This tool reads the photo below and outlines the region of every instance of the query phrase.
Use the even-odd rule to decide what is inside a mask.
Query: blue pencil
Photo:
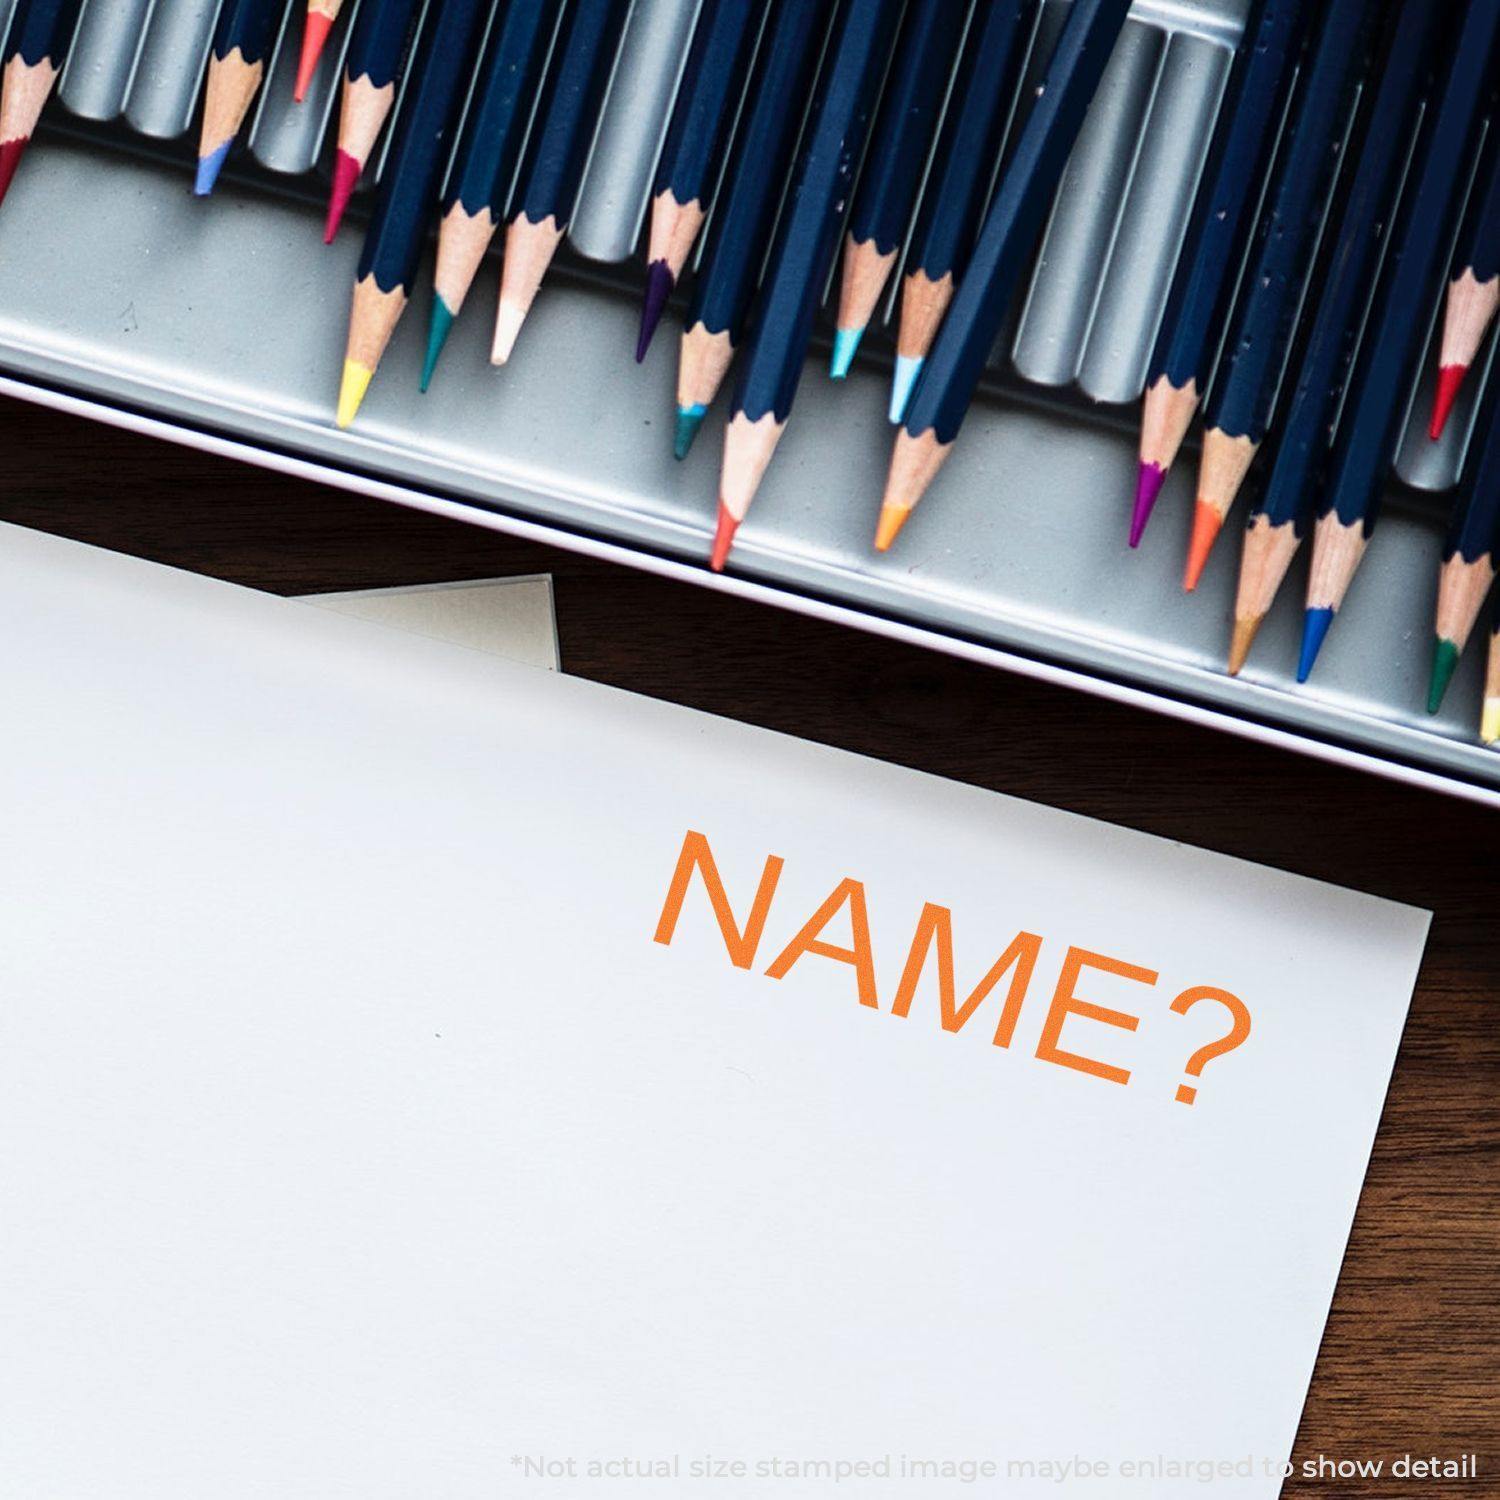
[[[1428,713],[1437,713],[1496,573],[1496,552],[1500,542],[1500,419],[1500,380],[1491,376],[1444,545],[1436,607],[1434,651],[1429,686]]]
[[[480,65],[475,91],[462,127],[454,161],[443,197],[434,280],[434,293],[420,389],[427,390],[442,349],[495,232],[503,219],[557,18],[568,0],[509,0],[497,11]]]
[[[1243,280],[1245,289],[1229,323],[1226,352],[1209,398],[1195,513],[1183,581],[1185,590],[1195,589],[1214,542],[1265,437],[1276,391],[1296,330],[1300,305],[1316,245],[1319,219],[1341,165],[1356,91],[1367,65],[1383,0],[1332,0],[1321,21],[1294,110],[1288,143],[1279,163]]]
[[[1127,17],[1130,0],[1072,0],[1031,109],[984,222],[977,246],[916,386],[896,438],[875,543],[878,550],[887,550],[950,452],[996,340],[1019,277],[1033,253],[1067,161]]]
[[[1429,434],[1434,441],[1441,437],[1464,381],[1500,305],[1500,114],[1492,115],[1476,189],[1477,199],[1462,232],[1447,296],[1436,393]]]
[[[1377,291],[1377,316],[1358,356],[1355,379],[1341,424],[1315,534],[1298,677],[1305,682],[1353,578],[1377,520],[1383,489],[1404,414],[1405,400],[1418,359],[1431,293],[1446,256],[1453,216],[1466,175],[1466,150],[1494,80],[1495,42],[1500,33],[1500,0],[1468,0],[1456,35],[1442,93],[1424,125],[1418,172]]]
[[[899,35],[890,77],[886,85],[857,189],[844,248],[841,291],[831,366],[832,378],[844,379],[882,293],[908,227],[963,30],[969,0],[912,0]]]
[[[325,227],[325,243],[331,243],[393,104],[397,86],[411,42],[416,0],[363,0],[355,17],[345,58],[340,118]]]
[[[562,21],[549,74],[519,176],[508,230],[491,361],[498,366],[506,363],[572,214],[630,0],[575,0]]]
[[[1138,546],[1167,474],[1178,453],[1207,382],[1214,350],[1213,332],[1222,326],[1256,200],[1270,162],[1312,4],[1307,0],[1258,0],[1234,63],[1210,153],[1190,218],[1148,372],[1129,545]]]
[[[794,175],[789,202],[778,232],[732,400],[721,471],[718,518],[710,565],[722,571],[737,528],[745,517],[788,420],[804,362],[817,307],[836,252],[839,226],[869,128],[903,0],[847,0],[836,24],[808,131]]]
[[[794,151],[820,47],[827,31],[835,0],[773,0],[747,96],[746,118],[731,152],[684,326],[680,347],[674,449],[677,459],[685,458],[730,366],[741,337]]]
[[[704,223],[733,120],[734,109],[765,10],[747,0],[707,0],[700,15],[657,168],[652,203],[646,284],[636,354],[637,363],[643,360],[666,305]]]
[[[218,16],[209,61],[194,191],[198,196],[210,195],[251,103],[263,80],[265,62],[288,0],[226,0]]]
[[[891,422],[899,422],[975,240],[985,197],[996,169],[1018,84],[1023,48],[1036,0],[992,0],[978,7],[965,41],[953,87],[953,101],[947,109],[934,152],[930,179],[919,204],[903,280],[897,351],[890,406]]]
[[[401,116],[359,261],[337,412],[337,425],[345,429],[352,423],[387,344],[407,304],[430,223],[440,175],[451,141],[476,43],[480,40],[488,0],[443,0],[422,37],[413,66],[413,82]]]
[[[1328,453],[1333,416],[1344,385],[1381,247],[1387,243],[1420,104],[1432,89],[1436,44],[1443,28],[1444,12],[1428,0],[1402,0],[1354,150],[1352,180],[1338,215],[1334,249],[1315,275],[1321,289],[1267,481],[1249,518],[1241,563],[1228,670],[1238,674],[1307,529],[1315,482]]]
[[[5,198],[19,163],[63,65],[75,33],[82,0],[18,0],[3,46],[3,81],[0,85],[0,202]]]

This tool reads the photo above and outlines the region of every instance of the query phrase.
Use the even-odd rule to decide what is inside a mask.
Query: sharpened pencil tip
[[[1500,742],[1500,698],[1486,698],[1483,707],[1481,725],[1481,737],[1484,743],[1492,745]]]
[[[1136,487],[1129,533],[1129,546],[1133,549],[1138,547],[1165,480],[1167,471],[1157,464],[1150,462],[1139,462]]]
[[[1191,592],[1196,589],[1223,522],[1216,510],[1209,504],[1199,500],[1196,505],[1183,580],[1184,591]]]
[[[835,380],[846,379],[861,342],[865,330],[862,326],[853,328],[838,327],[835,332],[833,349],[830,364],[830,377]]]
[[[496,322],[491,352],[491,364],[502,367],[509,361],[526,318],[526,309],[503,300],[498,305]]]
[[[341,150],[335,152],[324,234],[324,244],[331,244],[336,236],[346,209],[357,185],[363,166],[356,158]]]
[[[1436,441],[1441,438],[1468,372],[1468,365],[1454,364],[1440,367],[1429,429],[1429,440]]]
[[[293,96],[295,102],[303,102],[310,86],[320,58],[333,24],[332,19],[320,12],[310,11],[306,15]]]
[[[647,270],[647,278],[643,301],[640,327],[635,353],[637,364],[643,363],[675,285],[675,278],[666,262],[657,260],[651,262]]]
[[[1438,713],[1459,661],[1460,651],[1458,644],[1450,639],[1439,637],[1435,641],[1433,658],[1430,675],[1427,705],[1427,712],[1433,716]]]
[[[374,374],[372,368],[351,360],[346,360],[343,367],[336,419],[337,426],[341,429],[347,429],[353,422],[360,408]]]
[[[723,572],[739,523],[721,502],[719,509],[711,556],[710,565],[714,572]]]
[[[1297,676],[1298,684],[1305,684],[1308,680],[1334,618],[1335,610],[1325,607],[1313,607],[1306,609]]]
[[[676,412],[673,449],[675,459],[684,460],[691,450],[697,435],[706,417],[707,407],[701,404],[696,404],[686,407],[678,407]]]
[[[892,387],[888,416],[891,423],[896,426],[903,422],[912,394],[925,362],[923,358],[897,355],[893,376]]]
[[[1246,618],[1236,618],[1233,624],[1232,636],[1228,661],[1228,673],[1236,677],[1242,670],[1262,622],[1263,615]]]
[[[885,501],[882,505],[874,544],[877,551],[882,552],[888,551],[912,513],[910,508],[891,501]]]
[[[454,313],[440,295],[435,294],[430,317],[427,343],[419,389],[424,393],[428,390],[440,356],[454,321]]]
[[[29,136],[0,142],[0,203],[8,192],[20,161],[30,140]]]
[[[212,193],[216,183],[233,143],[231,139],[223,143],[208,155],[200,157],[197,163],[194,185],[194,196],[205,197]]]

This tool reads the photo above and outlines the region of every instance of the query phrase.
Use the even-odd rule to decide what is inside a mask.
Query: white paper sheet
[[[560,664],[550,575],[527,576],[295,596],[301,602],[555,671]]]
[[[1425,939],[1423,913],[970,788],[9,527],[0,534],[0,1404],[0,1495],[7,1500],[491,1500],[497,1496],[1202,1496],[1201,1463],[1236,1464],[1208,1492],[1271,1497],[1293,1438]],[[953,1032],[941,1026],[936,954],[902,994],[914,930],[927,903],[951,912],[956,1007],[1020,932],[1040,941],[1018,1012],[1004,1017],[1012,970]],[[668,942],[662,911],[690,829],[702,833],[724,884],[737,967],[695,872]],[[1053,1007],[1070,946],[1157,976],[1078,968],[1077,995],[1135,1019],[1119,1025]],[[1238,996],[1251,1033],[1189,1078],[1192,1053],[1230,1031],[1232,1005],[1206,996],[1179,1015],[1173,999],[1204,985]],[[868,914],[868,964],[807,946],[859,950],[858,905]],[[1124,1084],[1054,1059],[1061,1052],[1130,1074]],[[795,935],[841,889],[826,930]]]

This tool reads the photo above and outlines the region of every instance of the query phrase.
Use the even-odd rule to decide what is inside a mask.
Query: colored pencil
[[[895,54],[861,173],[845,240],[840,297],[831,367],[832,378],[844,379],[887,282],[908,227],[965,23],[968,0],[912,0],[897,40]]]
[[[646,284],[635,359],[642,361],[707,215],[714,181],[719,172],[733,120],[735,104],[758,34],[764,10],[746,0],[707,0],[700,15],[662,149],[653,189]]]
[[[966,37],[953,87],[953,100],[945,114],[933,156],[930,178],[919,204],[903,278],[896,360],[890,405],[890,420],[898,424],[971,251],[1012,111],[1023,49],[1035,0],[992,0],[979,6]]]
[[[3,70],[0,74],[0,202],[7,194],[19,163],[62,68],[75,31],[82,0],[18,0],[3,46]]]
[[[274,40],[286,0],[225,0],[217,21],[209,60],[194,191],[200,197],[211,193],[241,125],[263,79],[267,55]]]
[[[362,250],[354,290],[337,413],[339,428],[351,425],[390,338],[406,306],[431,219],[439,179],[451,142],[474,50],[481,36],[489,0],[442,0],[417,47],[410,87]]]
[[[837,250],[838,233],[860,155],[870,127],[903,0],[847,0],[839,15],[794,176],[788,206],[779,227],[731,402],[720,477],[718,516],[711,556],[712,569],[722,571],[736,532],[752,502],[790,416],[819,302]]]
[[[339,124],[325,228],[325,243],[332,243],[365,166],[394,103],[398,79],[410,44],[416,0],[364,0],[355,16],[345,60]]]
[[[1486,148],[1476,186],[1476,204],[1463,229],[1446,300],[1437,385],[1429,434],[1434,441],[1441,437],[1464,381],[1500,305],[1500,112],[1491,117]]]
[[[630,0],[576,0],[562,20],[553,62],[520,173],[516,201],[508,228],[491,360],[496,365],[507,363],[526,317],[570,221]]]
[[[503,219],[558,15],[568,0],[508,0],[496,15],[481,61],[475,93],[463,125],[452,169],[442,199],[432,307],[420,389],[427,390],[442,349],[495,232]]]
[[[294,89],[294,102],[302,102],[305,98],[330,33],[343,6],[343,0],[308,0]]]
[[[895,441],[875,542],[877,550],[887,551],[950,452],[996,340],[1020,276],[1035,249],[1068,158],[1127,17],[1130,0],[1072,0],[1035,99],[985,219],[976,248],[912,395]]]
[[[1243,280],[1243,292],[1231,318],[1225,353],[1206,406],[1206,425],[1195,510],[1183,581],[1185,590],[1195,589],[1213,544],[1267,433],[1273,403],[1298,325],[1298,315],[1316,247],[1320,217],[1342,163],[1356,90],[1366,68],[1383,0],[1330,0],[1320,24],[1294,107],[1287,146],[1277,167]]]
[[[1431,290],[1448,249],[1451,221],[1467,175],[1465,153],[1493,79],[1494,46],[1500,31],[1500,0],[1467,0],[1441,90],[1423,125],[1420,161],[1380,283],[1371,329],[1357,358],[1355,378],[1341,424],[1315,531],[1298,679],[1306,681],[1377,522],[1384,484],[1405,413],[1405,401],[1427,323]]]
[[[1309,525],[1314,484],[1329,453],[1331,424],[1348,376],[1361,321],[1383,247],[1389,242],[1392,217],[1407,166],[1418,109],[1432,87],[1436,45],[1445,13],[1427,0],[1403,0],[1391,27],[1388,45],[1354,150],[1351,185],[1336,214],[1338,225],[1332,252],[1315,273],[1314,286],[1321,288],[1266,484],[1249,518],[1241,561],[1229,663],[1230,673],[1239,673]]]
[[[1257,0],[1231,71],[1215,134],[1190,217],[1148,370],[1129,544],[1137,547],[1206,386],[1216,347],[1212,334],[1222,326],[1260,188],[1269,167],[1312,4],[1307,0]]]
[[[1500,612],[1493,619],[1481,722],[1481,739],[1489,745],[1500,743]]]
[[[747,96],[747,111],[719,193],[681,338],[674,437],[674,456],[685,458],[722,383],[741,338],[794,152],[821,44],[827,32],[833,0],[773,0]]]
[[[1444,544],[1436,606],[1434,650],[1429,686],[1428,713],[1437,713],[1496,573],[1496,549],[1500,542],[1500,419],[1500,372],[1492,375]]]

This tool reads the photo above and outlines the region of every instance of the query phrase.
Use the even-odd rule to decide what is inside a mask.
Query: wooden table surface
[[[258,588],[293,593],[537,572],[554,574],[564,670],[588,678],[1433,909],[1431,939],[1296,1448],[1295,1461],[1479,1453],[1482,1478],[1453,1492],[1500,1497],[1500,814],[834,626],[206,456],[16,403],[0,402],[5,472],[0,518]],[[1439,1485],[1291,1480],[1285,1496],[1447,1494]]]

